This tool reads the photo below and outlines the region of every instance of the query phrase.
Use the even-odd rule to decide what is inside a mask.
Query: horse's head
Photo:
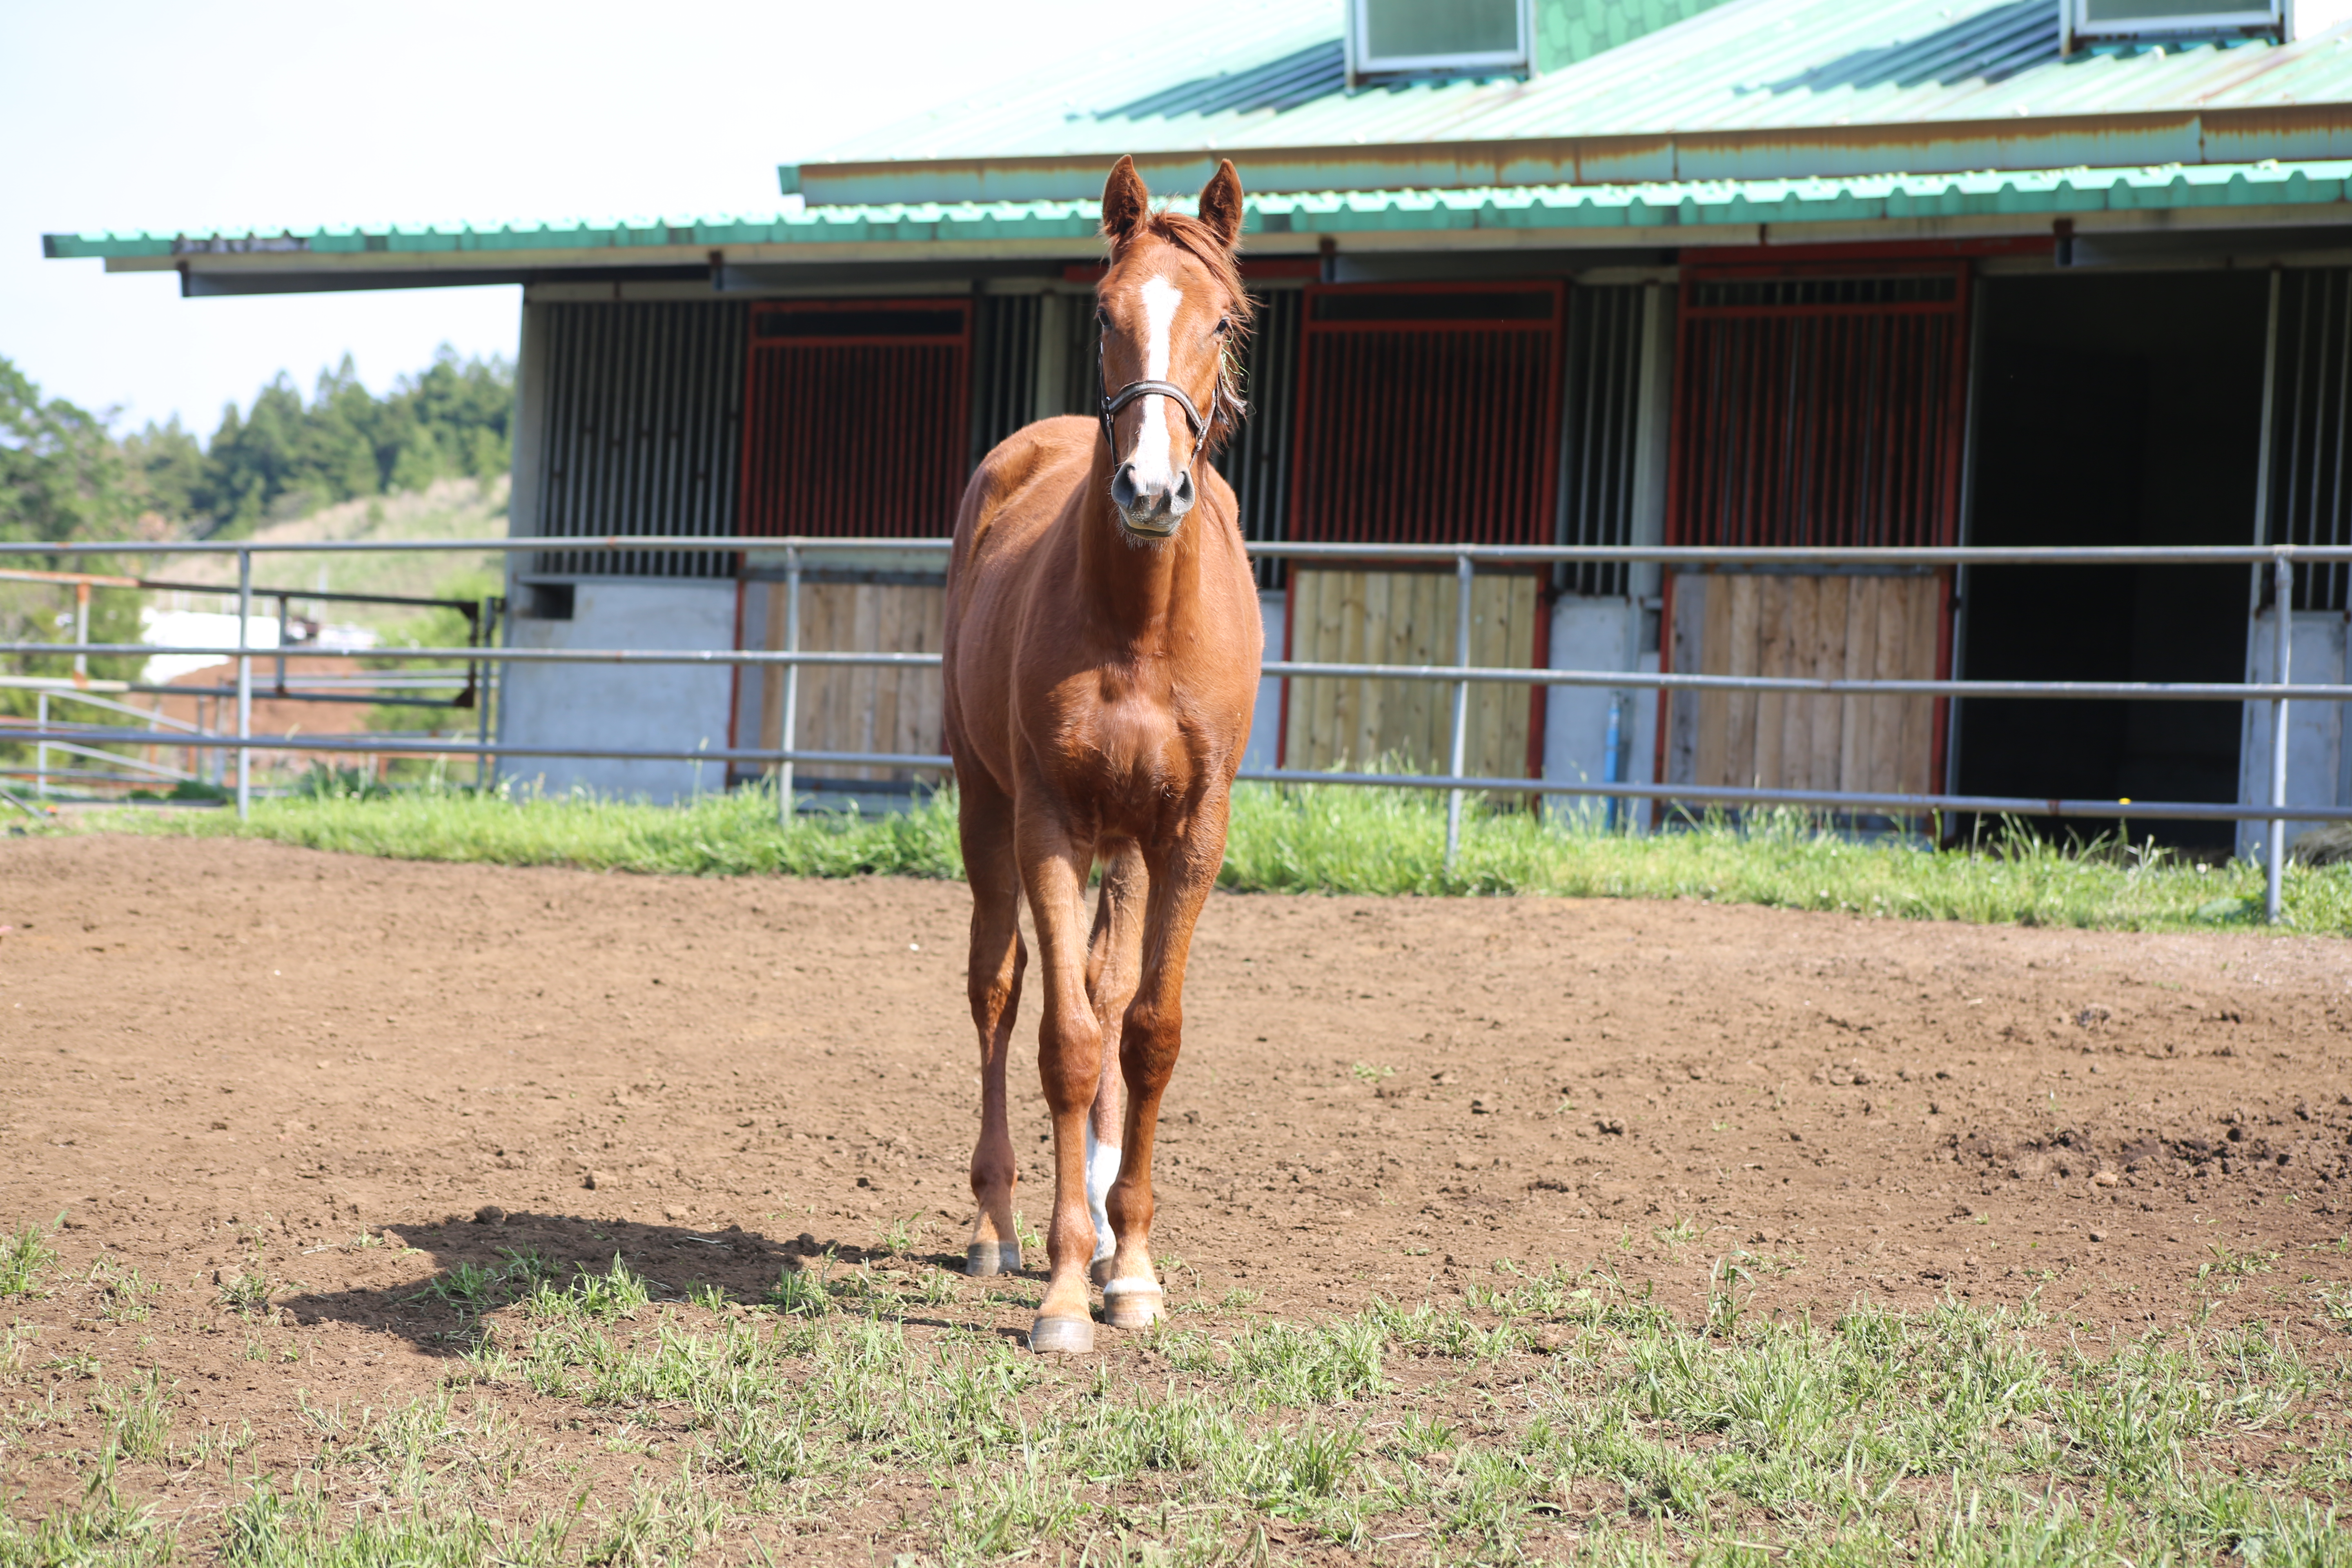
[[[1171,538],[1198,498],[1195,466],[1233,431],[1243,411],[1237,365],[1252,311],[1234,253],[1244,218],[1243,192],[1231,161],[1224,161],[1200,195],[1198,218],[1149,208],[1150,195],[1130,158],[1122,157],[1110,174],[1102,200],[1102,228],[1111,248],[1111,263],[1098,288],[1103,429],[1112,459],[1111,499],[1128,532],[1150,539]]]

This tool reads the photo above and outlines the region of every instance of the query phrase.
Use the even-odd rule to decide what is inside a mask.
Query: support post
[[[786,652],[799,653],[802,597],[802,561],[797,546],[787,550],[785,588],[787,596],[785,639]],[[784,687],[780,747],[788,752],[797,749],[796,731],[800,666],[794,662],[784,666]],[[790,826],[794,814],[794,763],[788,757],[778,764],[779,826]]]
[[[49,793],[47,772],[48,744],[44,741],[37,745],[36,794],[39,796],[47,796]],[[49,725],[49,693],[44,689],[37,695],[37,729],[46,733]]]
[[[475,787],[478,795],[487,784],[489,761],[488,750],[490,718],[490,682],[499,660],[479,660],[472,673],[477,715],[478,743],[486,749],[477,754]],[[496,633],[496,624],[489,599],[486,597],[479,604],[471,639],[478,646],[488,647]]]
[[[1465,554],[1457,557],[1457,620],[1455,644],[1456,667],[1467,668],[1471,661],[1474,562]],[[1450,776],[1464,777],[1466,770],[1466,734],[1470,685],[1466,679],[1455,682],[1450,754]],[[1449,793],[1444,868],[1451,874],[1457,863],[1465,792],[1457,788]]]
[[[76,583],[76,641],[78,646],[86,646],[89,640],[88,633],[90,595],[90,584],[86,580]],[[73,671],[77,685],[86,682],[88,676],[88,658],[86,653],[78,652],[74,659]]]
[[[249,626],[252,594],[251,582],[252,554],[248,548],[238,550],[238,614],[236,710],[236,734],[240,742],[249,740],[251,731],[251,660],[249,647]],[[240,821],[248,817],[250,800],[250,750],[240,744],[236,756],[236,811]]]
[[[2281,690],[2272,700],[2272,752],[2270,795],[2273,816],[2269,825],[2265,906],[2268,921],[2274,924],[2283,920],[2283,879],[2288,762],[2288,702],[2284,691],[2290,679],[2293,580],[2293,563],[2283,554],[2273,560],[2274,651],[2273,679]]]

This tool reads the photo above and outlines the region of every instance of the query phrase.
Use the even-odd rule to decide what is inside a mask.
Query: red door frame
[[[1711,259],[1684,265],[1679,284],[1670,419],[1665,535],[1668,545],[1706,542],[1692,539],[1685,516],[1685,471],[1690,431],[1689,399],[1696,395],[1688,379],[1691,323],[1696,319],[1720,319],[1942,314],[1952,318],[1946,415],[1940,430],[1919,432],[1942,459],[1930,546],[1957,544],[1968,425],[1972,266],[1950,247],[1906,246],[1840,252],[1833,247],[1809,247],[1796,258],[1771,260]],[[1955,283],[1949,301],[1702,306],[1696,299],[1699,287],[1709,282],[1937,275],[1951,276]],[[1936,679],[1949,679],[1953,648],[1953,571],[1940,567]],[[1937,697],[1931,710],[1930,790],[1941,787],[1948,741],[1949,699]],[[1673,670],[1675,573],[1661,573],[1660,666],[1663,672]],[[1673,694],[1659,691],[1653,777],[1664,783]],[[1665,803],[1653,807],[1654,826]]]
[[[763,346],[758,329],[761,319],[782,314],[862,311],[957,311],[962,319],[960,331],[950,334],[884,334],[829,336],[814,341],[838,347],[918,344],[958,347],[962,369],[953,394],[952,433],[959,444],[965,439],[970,418],[971,362],[976,312],[970,296],[940,296],[881,299],[787,300],[754,302],[749,308],[745,328],[744,386],[736,503],[739,531],[748,533],[751,501],[752,443],[761,384],[755,362]],[[739,740],[743,666],[737,665],[730,671],[728,748],[736,749]],[[744,649],[746,591],[743,552],[736,556],[735,644],[738,650]],[[770,340],[768,347],[808,343],[810,339]]]
[[[1291,467],[1291,489],[1285,531],[1297,540],[1307,464],[1310,368],[1318,338],[1385,331],[1414,331],[1434,335],[1458,332],[1509,331],[1549,335],[1538,427],[1548,432],[1550,460],[1542,465],[1532,512],[1544,537],[1524,542],[1546,543],[1558,509],[1559,463],[1557,455],[1567,321],[1568,279],[1540,279],[1336,283],[1308,282],[1304,291]],[[1365,321],[1318,321],[1316,302],[1323,298],[1381,295],[1463,296],[1492,293],[1548,294],[1552,301],[1549,319],[1463,320],[1398,318]],[[1530,690],[1529,777],[1539,775],[1547,687]],[[1291,658],[1295,643],[1297,566],[1286,573],[1283,659]],[[1282,679],[1276,745],[1276,767],[1286,766],[1292,680]],[[1548,655],[1550,594],[1548,584],[1539,590],[1535,647],[1538,664]],[[1370,560],[1357,564],[1333,558],[1318,563],[1319,569],[1396,569]]]

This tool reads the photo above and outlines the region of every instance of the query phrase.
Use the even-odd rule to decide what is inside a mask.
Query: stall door
[[[1549,543],[1556,508],[1564,287],[1554,280],[1522,283],[1311,286],[1305,298],[1290,537],[1340,543],[1426,542]],[[1289,573],[1288,657],[1303,660],[1389,663],[1452,663],[1457,595],[1451,567],[1415,572],[1335,563]],[[1443,766],[1450,751],[1452,689],[1428,682],[1298,679],[1285,694],[1281,755],[1286,767]],[[1524,667],[1542,661],[1543,617],[1537,577],[1482,572],[1472,602],[1473,663]],[[1531,688],[1483,684],[1473,688],[1467,755],[1471,773],[1523,777],[1540,754],[1539,710]]]
[[[1694,545],[1931,546],[1956,542],[1963,433],[1968,277],[1965,263],[1861,263],[1831,268],[1687,268],[1680,303],[1667,531],[1669,543]],[[1723,569],[1678,572],[1668,577],[1669,668],[1721,674],[1930,679],[1948,666],[1949,574]],[[1715,691],[1663,698],[1661,775],[1675,783],[1785,789],[1927,792],[1941,776],[1943,702],[1930,698],[1835,698]]]
[[[756,536],[948,538],[968,470],[973,313],[968,299],[777,302],[752,308],[746,392],[743,533]],[[808,650],[935,651],[940,647],[944,596],[937,562],[812,558],[803,590],[801,646]],[[837,752],[935,753],[943,748],[940,675],[932,668],[803,668],[793,737],[798,747]],[[750,647],[784,647],[787,605],[774,570],[755,563],[744,585],[740,640]],[[771,749],[782,743],[784,671],[772,668],[756,677],[756,707],[739,706],[738,733]],[[801,773],[813,781],[906,780],[908,770],[810,764]]]

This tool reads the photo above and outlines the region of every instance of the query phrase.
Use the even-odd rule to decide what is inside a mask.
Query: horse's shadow
[[[300,1324],[337,1321],[398,1336],[434,1354],[458,1355],[479,1341],[483,1314],[514,1303],[541,1285],[565,1291],[583,1279],[609,1281],[616,1261],[645,1286],[650,1304],[698,1299],[719,1305],[762,1303],[777,1300],[781,1280],[793,1272],[822,1279],[894,1258],[961,1269],[961,1257],[899,1254],[807,1233],[783,1239],[731,1226],[719,1231],[524,1212],[494,1223],[457,1221],[394,1222],[375,1228],[386,1247],[407,1247],[426,1259],[413,1278],[394,1285],[306,1291],[276,1299],[273,1305]],[[908,1323],[924,1321],[898,1312]]]

